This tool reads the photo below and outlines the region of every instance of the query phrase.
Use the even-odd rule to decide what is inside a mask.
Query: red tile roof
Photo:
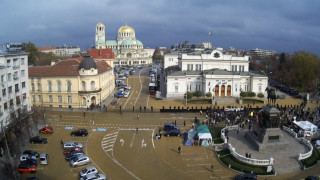
[[[78,60],[80,62],[85,58],[82,57],[71,57],[66,60]]]
[[[90,56],[94,59],[114,59],[115,57],[114,58],[114,53],[112,49],[88,49],[87,51]]]
[[[55,50],[55,47],[39,47],[38,50],[41,51]]]
[[[79,76],[79,72],[78,68],[80,63],[78,60],[73,60],[69,59],[71,60],[63,60],[52,66],[40,66],[28,67],[29,75],[29,77],[42,77],[61,76]],[[100,74],[107,71],[113,69],[104,61],[100,61],[96,62],[98,70],[98,74]]]

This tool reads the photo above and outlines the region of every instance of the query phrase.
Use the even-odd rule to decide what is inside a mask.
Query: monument
[[[254,126],[252,131],[246,132],[245,137],[247,137],[249,141],[253,144],[258,151],[273,150],[284,150],[288,144],[288,142],[283,139],[283,136],[282,132],[280,128],[280,111],[274,107],[267,105],[269,106],[264,106],[262,109],[262,113],[258,123]]]

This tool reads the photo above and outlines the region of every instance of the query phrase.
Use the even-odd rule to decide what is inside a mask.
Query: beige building
[[[41,66],[29,67],[29,82],[31,101],[31,105],[38,106],[52,107],[69,108],[84,108],[93,107],[103,104],[105,99],[111,94],[115,86],[113,70],[105,61],[99,61],[95,62],[90,56],[85,56],[82,61],[76,59],[60,61],[51,66]]]

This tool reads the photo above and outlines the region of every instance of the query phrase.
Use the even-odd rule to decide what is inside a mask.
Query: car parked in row
[[[66,149],[72,148],[76,147],[83,148],[83,145],[79,143],[73,142],[67,142],[63,144],[63,148]]]
[[[130,91],[125,91],[123,95],[123,97],[129,97]]]
[[[83,149],[79,147],[74,147],[72,148],[68,148],[64,150],[64,154],[67,155],[68,155],[73,152],[76,151],[83,151]]]
[[[165,134],[165,136],[180,136],[181,134],[180,130],[178,129],[174,129],[167,131]]]
[[[41,155],[40,153],[39,162],[41,165],[47,165],[48,163],[48,161],[49,155],[45,153],[42,153]]]
[[[44,144],[48,142],[47,139],[48,138],[43,138],[39,136],[35,136],[35,137],[30,138],[30,143],[37,143]]]
[[[81,151],[75,151],[71,153],[72,154],[67,155],[65,159],[68,161],[69,161],[85,154]]]
[[[31,165],[27,163],[22,162],[22,163],[19,164],[18,168],[18,172],[21,173],[36,173],[36,167],[35,165]]]
[[[81,178],[79,179],[81,180],[106,180],[106,179],[105,175],[101,174],[89,174]]]
[[[79,172],[80,177],[83,177],[90,174],[97,174],[98,172],[97,168],[94,166],[91,166],[87,167]]]
[[[53,128],[50,126],[46,126],[44,127],[38,131],[40,132],[38,133],[47,134],[53,134]]]
[[[175,126],[174,124],[169,123],[165,123],[164,126],[164,131],[167,131],[175,129],[179,129],[180,130],[179,126]]]
[[[79,156],[69,161],[70,166],[74,167],[83,165],[91,163],[90,162],[90,160],[88,156],[84,155],[80,156]]]
[[[83,137],[88,135],[88,131],[85,129],[79,129],[75,131],[73,131],[71,132],[71,136],[83,136]]]
[[[37,157],[35,158],[39,157],[39,153],[31,150],[26,150],[21,154],[26,154],[29,155]]]
[[[27,154],[23,154],[21,155],[20,156],[20,162],[21,162],[31,159],[36,160],[36,156],[34,156]]]

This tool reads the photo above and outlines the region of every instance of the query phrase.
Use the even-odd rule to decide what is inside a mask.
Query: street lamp
[[[187,71],[185,72],[186,78],[186,90],[185,101],[185,105],[187,105],[187,96],[188,90],[187,77]]]

